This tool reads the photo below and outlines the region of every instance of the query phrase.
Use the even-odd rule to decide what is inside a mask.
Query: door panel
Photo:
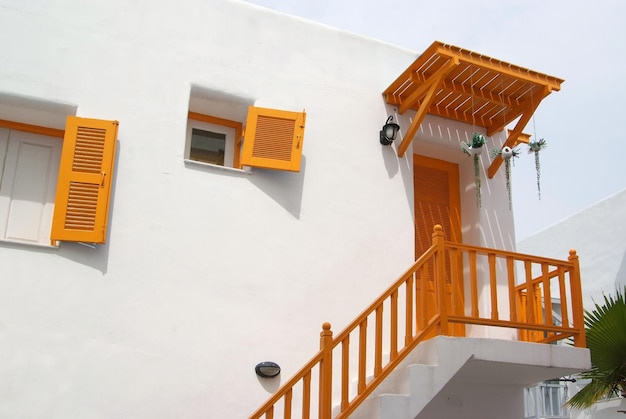
[[[447,241],[462,242],[461,231],[459,177],[459,170],[456,164],[423,156],[414,155],[415,255],[416,261],[432,244],[432,235],[434,226],[438,224],[443,227],[444,236]],[[422,307],[418,308],[418,325],[425,326],[428,321],[437,311],[437,302],[434,286],[434,270],[433,266],[427,266],[419,275],[416,284]],[[461,276],[453,279],[451,275],[452,271],[462,273],[462,261],[458,260],[455,264],[456,269],[452,269],[450,256],[446,254],[445,261],[446,294],[448,298],[448,305],[450,314],[460,314],[464,308],[463,301],[463,282]],[[463,325],[455,324],[452,329],[454,336],[465,336],[465,330]]]

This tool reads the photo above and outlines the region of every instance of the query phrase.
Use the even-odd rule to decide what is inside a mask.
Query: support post
[[[442,226],[440,225],[435,225],[432,236],[433,245],[436,246],[434,271],[435,277],[435,294],[438,300],[440,321],[439,326],[439,334],[444,335],[449,335],[448,314],[448,307],[446,287],[445,268],[445,239]]]
[[[320,334],[320,350],[323,354],[320,364],[320,372],[319,407],[318,417],[321,419],[331,419],[332,413],[332,355],[333,333],[331,330],[331,323],[325,322],[322,326],[322,331]]]
[[[573,265],[573,270],[570,274],[570,281],[572,305],[573,321],[574,328],[578,330],[577,334],[574,338],[574,346],[579,347],[586,348],[586,341],[584,321],[584,315],[582,297],[582,293],[579,260],[575,249],[570,250],[568,259]]]

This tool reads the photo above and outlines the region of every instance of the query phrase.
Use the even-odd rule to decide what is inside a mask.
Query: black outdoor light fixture
[[[380,143],[384,145],[390,145],[394,140],[400,127],[399,125],[393,122],[393,116],[389,116],[385,124],[380,132]]]
[[[255,371],[258,376],[265,378],[270,378],[275,377],[280,374],[281,370],[280,366],[274,362],[267,361],[259,363],[255,367]]]

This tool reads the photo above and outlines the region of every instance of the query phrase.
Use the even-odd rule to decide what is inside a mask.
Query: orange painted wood
[[[376,308],[375,313],[375,325],[374,366],[374,375],[376,376],[380,374],[382,370],[382,364],[383,330],[383,305],[381,304]]]
[[[472,317],[477,318],[479,317],[478,296],[478,288],[476,263],[477,259],[476,251],[469,251],[470,275],[471,302],[471,313]]]
[[[515,272],[514,259],[510,256],[506,256],[507,270],[507,278],[508,286],[509,302],[510,320],[514,322],[518,320],[516,299],[515,282]]]
[[[526,319],[528,323],[535,323],[535,310],[534,285],[532,279],[532,262],[529,260],[525,260],[524,263],[526,278],[526,309],[527,319]]]
[[[364,392],[366,385],[366,371],[367,353],[366,349],[367,345],[367,318],[364,318],[359,325],[359,344],[358,367],[358,383],[357,387],[358,393]]]
[[[300,170],[306,116],[305,112],[295,112],[255,107],[251,106],[248,111],[244,136],[244,142],[241,154],[241,164],[245,166],[299,172]]]
[[[564,268],[559,266],[558,272],[559,290],[560,294],[561,312],[562,324],[569,325],[569,319],[568,306],[569,308],[568,300],[568,296],[566,291],[565,276]]]
[[[348,335],[341,341],[342,349],[342,371],[341,394],[341,411],[345,410],[349,403],[349,363],[350,335]]]
[[[333,356],[332,352],[333,346],[333,335],[330,323],[324,323],[322,332],[320,334],[320,351],[322,355],[319,368],[320,368],[319,407],[319,416],[331,418],[332,406],[332,382],[333,378],[332,369],[332,360]]]
[[[525,102],[521,108],[521,112],[520,117],[515,126],[509,133],[507,139],[503,145],[504,146],[514,147],[515,143],[522,134],[522,131],[528,123],[540,103],[550,92],[550,91],[545,85],[536,96],[532,96]],[[487,171],[488,177],[493,178],[503,162],[502,156],[496,156],[493,160]],[[496,133],[500,129],[494,130],[493,129],[486,134],[490,136]]]
[[[188,118],[190,119],[228,127],[235,129],[235,140],[234,155],[233,168],[242,168],[241,161],[241,148],[242,142],[243,124],[237,121],[221,118],[189,111],[188,114]]]
[[[410,274],[406,279],[405,286],[405,305],[406,309],[405,314],[405,337],[404,344],[407,345],[410,343],[413,337],[413,309],[414,311],[413,293],[414,287],[413,289],[414,274]],[[416,297],[417,300],[417,294]]]
[[[498,309],[497,283],[496,272],[496,268],[495,264],[496,258],[494,253],[489,253],[488,257],[489,271],[490,281],[491,303],[491,318],[496,320],[499,318]]]
[[[333,338],[329,328],[323,327],[327,334],[320,341],[321,351],[267,401],[251,418],[256,419],[273,410],[274,403],[285,397],[285,406],[291,406],[289,390],[300,381],[303,386],[302,417],[310,417],[310,385],[312,368],[319,367],[320,392],[318,400],[319,411],[318,418],[330,418],[328,403],[342,406],[335,419],[348,418],[354,411],[420,342],[439,333],[456,334],[458,326],[473,325],[518,329],[518,339],[547,344],[573,337],[576,346],[584,345],[584,331],[579,271],[575,252],[571,253],[567,261],[557,260],[462,244],[444,240],[441,227],[436,227],[433,234],[433,245],[396,281],[342,331]],[[510,319],[493,318],[491,314],[481,315],[477,305],[468,316],[463,310],[453,310],[455,279],[447,280],[444,260],[447,254],[453,262],[457,258],[469,261],[469,290],[473,294],[479,280],[492,289],[493,281],[478,277],[478,272],[484,272],[484,266],[479,270],[476,266],[478,262],[492,266],[504,266],[508,276],[506,283],[510,289],[497,297],[512,300],[501,303],[512,308]],[[572,302],[561,298],[565,310],[570,310],[574,317],[573,324],[563,315],[563,325],[556,326],[542,314],[542,308],[548,287],[559,288],[562,295],[570,294]],[[397,355],[384,362],[380,356],[394,328],[393,312],[400,308],[395,301],[403,291],[406,299],[403,316],[406,320],[404,342],[397,349]],[[325,378],[334,375],[326,370],[329,364],[325,361],[341,345],[341,362],[341,400],[333,401],[327,392],[329,387]],[[420,294],[426,295],[426,287],[429,283],[434,286],[432,293],[437,296],[436,310],[423,327],[416,323],[416,333],[411,325],[418,310],[423,310]],[[358,386],[357,394],[351,398],[348,391],[350,356],[349,339],[357,334],[359,345],[356,363]],[[524,265],[525,282],[516,285],[514,275],[516,263]],[[368,366],[367,341],[373,341],[374,351],[373,366]],[[541,276],[533,277],[532,266],[541,263]],[[374,315],[376,325],[371,332],[367,327],[367,320]],[[386,304],[394,308],[389,316],[384,316],[382,307]],[[490,298],[491,289],[481,293],[483,297]],[[454,278],[456,263],[452,262],[451,274]],[[365,377],[372,374],[371,368],[375,371],[370,381],[366,382]],[[478,304],[477,294],[470,305]],[[434,280],[428,278],[432,271],[435,275]]]
[[[69,116],[67,120],[60,165],[51,234],[51,241],[71,241],[103,244],[106,240],[110,196],[112,184],[118,125],[118,121],[107,121]]]
[[[310,419],[310,409],[311,387],[311,373],[310,368],[307,373],[303,377],[303,392],[302,415],[302,419]]]
[[[573,311],[573,318],[574,328],[581,330],[584,332],[576,336],[574,343],[576,347],[586,347],[586,337],[584,331],[584,318],[583,310],[578,310],[577,308],[582,306],[582,292],[580,278],[580,273],[579,260],[575,250],[571,249],[568,259],[573,265],[572,274],[571,272],[572,278],[571,294]]]
[[[553,317],[551,313],[553,313],[552,304],[552,297],[551,295],[550,284],[549,267],[545,262],[542,266],[543,287],[544,293],[544,304],[546,316],[545,317],[545,321],[548,326],[551,326],[553,323]]]
[[[436,225],[432,234],[433,246],[436,250],[435,257],[435,280],[434,282],[437,288],[436,294],[438,298],[438,310],[440,318],[440,323],[438,329],[442,335],[449,335],[448,324],[448,317],[449,313],[448,304],[448,299],[446,294],[445,261],[444,257],[445,253],[443,229],[440,225]]]
[[[397,356],[398,351],[397,347],[398,343],[398,292],[396,289],[391,295],[391,302],[390,313],[391,317],[390,334],[390,358],[393,359]]]
[[[15,130],[48,136],[58,138],[64,138],[65,132],[64,130],[57,129],[35,125],[4,120],[0,119],[0,127]]]
[[[292,402],[292,389],[289,389],[285,395],[284,400],[284,419],[291,419],[292,415],[291,416]]]
[[[404,113],[411,106],[418,102],[418,101],[424,93],[425,97],[421,102],[416,114],[413,118],[410,126],[404,134],[403,139],[397,151],[399,157],[403,157],[414,137],[429,109],[434,98],[446,75],[452,71],[459,63],[458,58],[453,58],[434,73],[425,84],[425,86],[421,86],[414,92],[410,95],[406,101],[400,104],[400,114]]]

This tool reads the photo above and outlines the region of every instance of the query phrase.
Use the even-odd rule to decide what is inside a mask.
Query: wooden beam
[[[518,138],[514,141],[514,143],[513,147],[515,147],[520,144],[529,144],[530,140],[531,134],[523,133],[521,133]],[[508,130],[506,135],[510,135],[512,132],[512,130]]]
[[[514,65],[480,54],[447,44],[440,44],[436,51],[440,55],[459,58],[462,62],[493,71],[532,83],[546,85],[552,90],[558,91],[563,80],[555,77],[544,74],[528,69]]]
[[[399,113],[402,114],[409,109],[423,97],[433,84],[440,86],[447,74],[456,66],[461,62],[457,58],[452,58],[440,68],[413,92],[399,105]]]
[[[404,134],[403,139],[399,146],[397,151],[399,157],[403,157],[417,131],[428,111],[436,92],[439,88],[444,78],[455,66],[459,64],[459,60],[453,59],[433,75],[432,81],[424,99],[421,104],[408,130]],[[433,78],[436,74],[437,79]]]
[[[23,123],[4,120],[0,120],[0,127],[42,135],[59,138],[64,138],[65,131],[63,130],[46,127],[35,125]]]
[[[522,131],[530,120],[532,116],[542,100],[551,92],[548,86],[544,86],[543,92],[531,101],[527,102],[521,116],[513,130],[510,130],[506,141],[503,146],[514,147],[522,133]],[[503,161],[501,156],[494,157],[494,159],[488,169],[487,173],[489,178],[493,178],[497,172]]]

